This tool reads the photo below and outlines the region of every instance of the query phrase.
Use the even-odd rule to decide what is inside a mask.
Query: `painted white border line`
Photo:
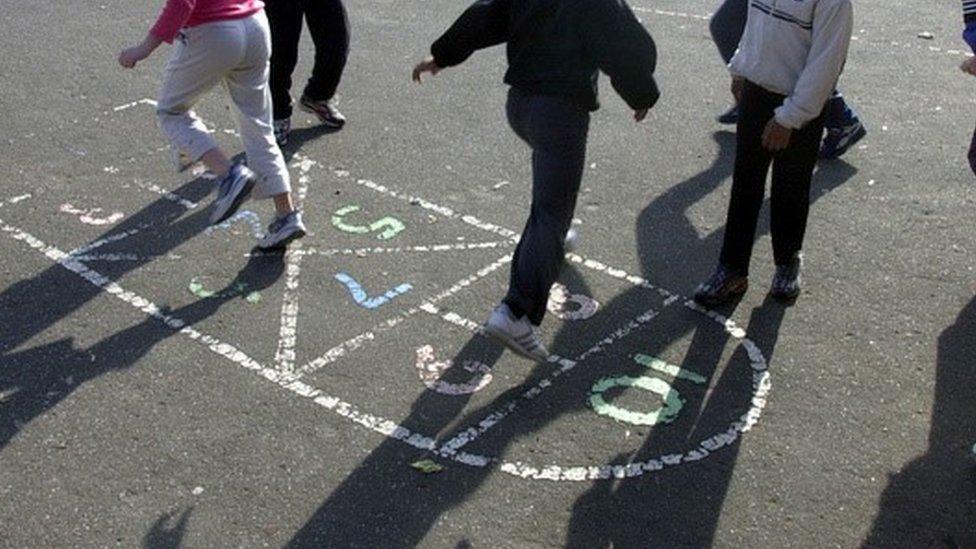
[[[291,247],[295,253],[286,254],[286,274],[285,289],[283,293],[279,332],[279,338],[275,355],[275,361],[276,369],[286,375],[292,375],[295,370],[297,340],[298,336],[298,318],[300,306],[298,292],[303,254],[299,253],[302,248],[302,241],[298,240]],[[296,154],[291,167],[296,167],[300,169],[297,196],[299,204],[304,204],[310,180],[308,173],[315,163],[302,155]]]
[[[475,283],[505,265],[511,262],[513,256],[509,253],[473,274],[462,279],[447,289],[429,298],[419,305],[408,309],[382,322],[371,329],[344,342],[334,347],[321,356],[311,361],[300,369],[297,374],[300,377],[304,377],[338,360],[349,353],[363,346],[365,342],[374,340],[378,334],[385,332],[422,311],[425,306],[431,306],[452,296]]]
[[[7,233],[12,239],[23,242],[63,268],[77,275],[89,283],[156,319],[172,329],[203,345],[209,350],[299,396],[311,400],[317,404],[376,433],[405,442],[421,450],[433,450],[435,444],[432,438],[412,431],[384,418],[361,412],[356,406],[329,395],[300,381],[293,376],[284,375],[273,369],[265,367],[234,346],[186,325],[185,321],[171,315],[164,314],[154,303],[129,291],[55,247],[46,244],[29,233],[7,224],[0,218],[0,232]]]
[[[413,195],[409,195],[377,183],[369,179],[357,178],[352,178],[358,186],[367,188],[386,196],[424,209],[451,219],[460,220],[464,223],[484,231],[498,235],[510,240],[518,240],[519,233],[498,225],[484,221],[472,215],[459,213],[447,206],[442,206]],[[333,168],[333,174],[340,179],[347,178],[351,176],[348,171]]]
[[[26,193],[21,195],[10,198],[5,201],[0,201],[0,207],[9,204],[11,205],[33,198],[33,195],[30,193]]]

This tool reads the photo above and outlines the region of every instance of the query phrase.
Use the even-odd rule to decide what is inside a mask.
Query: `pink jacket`
[[[261,10],[265,6],[261,0],[167,0],[166,4],[150,32],[154,36],[168,43],[172,43],[182,27],[191,27],[210,22],[247,17]]]

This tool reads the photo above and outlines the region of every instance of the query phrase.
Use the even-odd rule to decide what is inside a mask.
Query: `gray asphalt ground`
[[[841,87],[871,131],[844,159],[819,165],[806,247],[806,291],[792,308],[765,297],[772,268],[767,223],[758,234],[751,289],[740,302],[710,317],[684,303],[718,256],[730,183],[735,135],[712,120],[728,105],[727,77],[706,30],[712,0],[634,0],[633,5],[658,42],[663,99],[640,126],[604,81],[603,108],[593,116],[585,178],[577,212],[581,241],[561,280],[578,304],[600,303],[589,319],[546,318],[544,340],[564,362],[535,366],[503,351],[474,330],[504,293],[512,239],[528,213],[529,154],[504,121],[503,49],[489,50],[419,86],[409,83],[409,68],[462,9],[464,2],[349,1],[354,46],[338,99],[350,122],[341,132],[325,133],[302,113],[287,152],[312,234],[286,256],[251,254],[254,238],[248,219],[216,232],[204,230],[211,181],[173,170],[151,107],[167,50],[128,73],[116,66],[117,51],[144,36],[161,1],[0,2],[0,545],[7,547],[552,547],[976,547],[976,243],[976,182],[964,159],[976,110],[976,81],[955,68],[964,58],[958,1],[858,0],[856,36]],[[233,115],[219,89],[197,109],[231,150],[238,152]],[[632,416],[668,406],[674,421],[638,426],[597,414],[593,393]],[[640,365],[647,355],[704,377],[695,382]],[[659,390],[593,387],[621,376],[641,377]],[[388,216],[404,228],[387,240],[369,225]],[[346,233],[332,222],[337,209],[359,206],[340,220],[366,232]],[[249,218],[268,223],[271,204],[251,202]],[[312,45],[306,36],[296,82],[309,72]],[[336,274],[354,278],[366,293],[358,302]],[[426,458],[444,468],[426,475],[410,465]],[[367,300],[401,287],[388,303]]]

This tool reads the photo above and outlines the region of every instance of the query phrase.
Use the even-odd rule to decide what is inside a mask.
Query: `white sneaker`
[[[257,246],[261,250],[281,249],[286,247],[293,241],[306,236],[307,230],[302,221],[301,211],[295,210],[283,217],[276,218],[268,227],[268,231]]]
[[[528,359],[540,362],[547,361],[549,354],[545,347],[534,331],[533,327],[526,317],[516,319],[507,304],[503,303],[494,309],[484,326],[488,334],[517,354]]]

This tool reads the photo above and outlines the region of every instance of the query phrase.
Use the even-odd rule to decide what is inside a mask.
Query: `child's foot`
[[[291,130],[290,118],[286,118],[273,121],[273,128],[275,140],[279,147],[287,144],[289,135]]]
[[[839,128],[828,128],[820,150],[819,157],[822,159],[835,159],[840,157],[852,146],[862,139],[867,134],[866,129],[859,119],[855,118],[851,123]]]
[[[720,263],[708,280],[697,287],[693,300],[704,307],[715,307],[729,302],[746,292],[748,285],[748,277],[734,272]]]
[[[801,293],[801,272],[802,258],[798,253],[790,262],[784,265],[777,265],[770,292],[773,297],[777,299],[787,301],[795,299]]]
[[[213,204],[213,209],[209,218],[211,224],[219,224],[235,214],[241,205],[249,196],[257,180],[257,176],[245,166],[236,163],[224,178],[217,183],[217,196]]]
[[[305,226],[302,221],[302,216],[300,210],[295,210],[282,217],[277,217],[268,227],[268,231],[261,240],[257,247],[262,250],[282,249],[286,247],[292,242],[305,236],[307,231]]]
[[[534,361],[545,362],[550,355],[535,332],[532,325],[525,316],[516,319],[507,304],[502,303],[492,312],[484,326],[488,334],[517,354]]]
[[[307,112],[315,114],[323,125],[332,128],[342,128],[346,122],[346,118],[336,108],[333,100],[313,100],[304,95],[300,98],[299,105],[301,109]]]
[[[737,123],[739,116],[739,109],[738,105],[734,105],[725,112],[717,117],[717,121],[721,124],[726,125],[733,125]]]

